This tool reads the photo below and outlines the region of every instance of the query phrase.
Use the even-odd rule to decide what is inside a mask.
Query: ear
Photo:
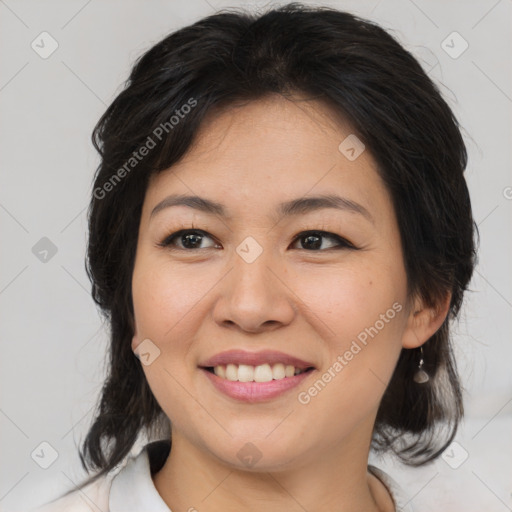
[[[424,303],[422,299],[416,298],[408,316],[406,328],[402,337],[402,347],[408,349],[417,348],[424,344],[442,325],[448,314],[450,306],[451,296],[451,292],[447,292],[444,298],[438,303],[436,307],[427,307]]]

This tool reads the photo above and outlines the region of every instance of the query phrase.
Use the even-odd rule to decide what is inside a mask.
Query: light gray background
[[[2,233],[0,279],[1,388],[0,419],[1,440],[0,510],[22,510],[54,497],[83,477],[76,449],[85,434],[102,384],[107,336],[89,294],[89,283],[85,273],[86,213],[92,178],[98,159],[89,140],[93,126],[121,88],[135,58],[168,33],[224,7],[264,7],[268,2],[92,0],[48,1],[0,0],[0,104],[1,164],[0,219]],[[511,177],[511,0],[449,1],[403,0],[339,1],[321,2],[374,20],[393,32],[420,60],[438,84],[463,126],[470,157],[467,178],[481,238],[480,260],[459,323],[455,326],[457,350],[466,393],[467,418],[457,438],[458,443],[434,464],[418,469],[403,468],[386,459],[377,462],[401,483],[417,511],[512,511],[512,379],[510,366],[512,360]],[[45,30],[58,42],[58,49],[45,60],[30,45]],[[456,59],[447,54],[441,43],[455,30],[470,46]],[[54,242],[59,252],[43,264],[31,250],[43,236]],[[49,469],[42,469],[30,455],[41,452],[41,442],[48,442],[59,454]],[[445,43],[460,51],[463,41],[452,35]]]

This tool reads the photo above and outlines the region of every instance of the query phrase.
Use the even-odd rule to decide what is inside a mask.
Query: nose
[[[294,294],[286,280],[286,272],[281,265],[277,264],[269,251],[265,251],[254,261],[250,263],[235,253],[233,260],[233,268],[221,282],[217,290],[218,294],[213,313],[215,321],[222,326],[247,332],[254,333],[274,330],[291,323],[296,313],[293,303]]]

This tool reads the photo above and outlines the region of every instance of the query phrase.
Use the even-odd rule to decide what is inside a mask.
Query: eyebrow
[[[350,212],[360,214],[373,224],[375,223],[374,218],[367,209],[360,204],[350,199],[335,195],[319,195],[317,196],[309,196],[296,199],[279,204],[276,209],[276,214],[279,219],[290,216],[308,213],[314,211],[327,208],[336,209]],[[229,218],[227,211],[223,205],[212,200],[193,195],[170,195],[157,204],[153,209],[150,215],[150,218],[154,217],[157,213],[167,208],[175,206],[186,206],[206,213],[215,215],[226,218]]]

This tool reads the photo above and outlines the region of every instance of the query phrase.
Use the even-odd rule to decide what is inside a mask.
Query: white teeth
[[[238,381],[243,382],[250,382],[254,380],[254,367],[252,366],[246,365],[242,365],[242,364],[238,366]]]
[[[226,379],[232,381],[238,381],[238,369],[237,365],[232,364],[228,364],[226,367]]]
[[[273,379],[282,379],[286,377],[285,367],[282,363],[278,363],[272,366],[272,375]]]
[[[250,382],[268,382],[275,380],[292,377],[305,371],[297,368],[292,365],[286,365],[279,363],[272,365],[265,363],[265,364],[254,366],[242,364],[238,365],[233,364],[214,366],[214,374],[221,378],[231,381]]]
[[[255,367],[254,372],[254,382],[268,382],[273,380],[273,370],[269,364],[263,364]]]
[[[214,369],[214,374],[222,378],[226,378],[226,367],[224,366],[216,366]]]

